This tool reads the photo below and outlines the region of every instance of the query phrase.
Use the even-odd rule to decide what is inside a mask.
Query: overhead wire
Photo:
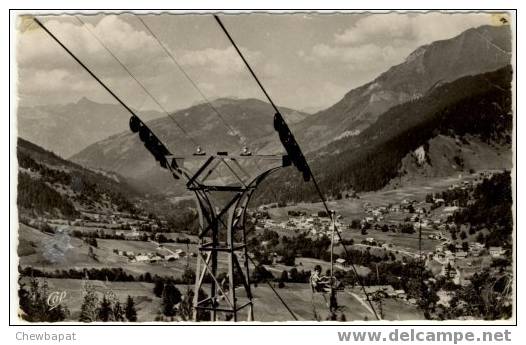
[[[380,318],[376,311],[368,293],[366,290],[362,280],[352,260],[352,257],[347,248],[343,242],[343,239],[339,230],[334,222],[334,230],[338,237],[339,241],[343,248],[347,259],[350,261],[351,267],[360,285],[368,303],[373,313],[377,320],[380,320]],[[324,207],[327,213],[332,216],[332,211],[330,210],[323,194],[312,171],[313,170],[308,169],[311,171],[311,178]]]
[[[177,60],[174,55],[171,51],[160,39],[153,31],[145,21],[138,15],[134,15],[141,23],[167,55],[197,92],[209,107],[218,117],[223,123],[227,130],[234,134],[238,136],[242,144],[242,145],[246,146],[246,139],[232,126],[226,120],[223,115],[213,104],[196,83]]]
[[[117,101],[120,104],[132,115],[140,120],[139,115],[120,99],[120,97],[111,90],[103,81],[66,46],[37,18],[33,17],[34,22],[38,24],[42,30],[43,30],[61,47],[87,72]],[[157,137],[153,131],[150,131],[150,134],[153,138],[155,140],[162,144],[162,141]],[[170,164],[166,167],[173,172]]]
[[[110,95],[130,113],[138,117],[136,113],[125,103],[95,74],[68,48],[36,17],[33,17],[33,19],[48,35],[68,53],[72,58],[92,76]]]
[[[242,53],[224,25],[218,16],[214,14],[214,17],[218,24],[220,26],[232,45],[235,49],[242,60],[243,60],[244,64],[255,80],[272,106],[277,113],[279,110],[260,81],[253,70],[250,66]]]
[[[269,281],[265,279],[265,283],[268,285],[284,306],[294,319],[294,320],[298,321],[298,319],[294,312],[291,309],[272,285]],[[252,263],[256,268],[258,266],[251,257],[247,255],[248,258]]]
[[[129,75],[141,88],[157,105],[176,125],[187,138],[189,140],[190,140],[197,148],[198,144],[189,134],[169,112],[165,108],[156,98],[138,79],[129,69],[109,48],[98,36],[98,35],[86,25],[86,23],[77,16],[75,17],[81,24],[115,60]]]
[[[218,24],[225,34],[235,49],[247,68],[261,89],[276,112],[279,113],[279,110],[260,81],[244,56],[231,36],[219,17],[215,14],[214,17]],[[380,319],[369,296],[353,262],[350,254],[343,242],[340,232],[334,223],[334,228],[347,257],[350,262],[352,268],[365,296],[367,301],[371,308],[376,319],[380,320]],[[327,213],[332,216],[332,212],[330,209],[314,175],[309,167],[309,172],[318,195]]]

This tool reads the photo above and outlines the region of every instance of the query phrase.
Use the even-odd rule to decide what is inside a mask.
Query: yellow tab
[[[510,15],[507,13],[496,13],[491,15],[491,25],[495,26],[504,25],[510,25]]]

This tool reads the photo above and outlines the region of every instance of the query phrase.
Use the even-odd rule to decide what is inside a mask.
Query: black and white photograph
[[[14,165],[11,181],[13,191],[10,262],[15,324],[216,324],[400,324],[512,324],[516,322],[516,28],[516,13],[511,10],[448,11],[218,11],[23,11],[13,14],[11,76],[14,85],[11,117]]]

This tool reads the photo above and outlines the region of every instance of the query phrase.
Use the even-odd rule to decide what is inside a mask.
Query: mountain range
[[[369,190],[383,187],[403,171],[400,165],[403,157],[435,137],[428,133],[416,141],[411,140],[398,151],[394,160],[395,164],[388,163],[390,158],[385,156],[387,139],[399,137],[404,130],[409,137],[420,131],[419,126],[426,122],[426,130],[433,112],[444,111],[438,105],[446,107],[468,102],[477,93],[470,94],[470,85],[477,85],[490,95],[494,89],[485,89],[482,80],[489,77],[485,73],[501,69],[510,64],[511,56],[511,32],[509,26],[483,26],[468,30],[448,40],[438,41],[419,47],[400,64],[392,67],[370,82],[350,91],[336,104],[312,115],[286,108],[280,110],[291,127],[294,134],[315,170],[322,175],[321,180],[330,181],[331,191],[348,188],[353,184],[357,190]],[[194,152],[198,144],[206,152],[224,151],[235,152],[247,143],[251,150],[263,153],[275,153],[284,151],[272,126],[273,109],[268,103],[254,99],[237,99],[223,98],[212,103],[219,113],[219,117],[208,104],[201,104],[176,112],[170,117],[160,117],[147,123],[166,144],[171,151],[178,154],[188,154]],[[169,174],[159,168],[135,134],[126,131],[105,138],[89,146],[71,157],[74,162],[92,168],[116,172],[130,179],[136,185],[153,192],[183,192],[182,186],[177,187]],[[377,158],[377,164],[390,171],[379,174],[377,180],[365,182],[355,177],[338,186],[343,178],[356,163],[347,166],[351,154],[355,157]],[[446,92],[451,83],[464,77],[479,75],[477,80],[464,80],[462,85],[467,88],[460,99]],[[441,103],[437,95],[452,97]],[[410,115],[403,114],[404,107],[411,108]],[[436,107],[426,107],[426,102],[435,102]],[[509,82],[507,78],[493,77],[505,83]],[[120,125],[128,123],[119,115]],[[173,119],[185,130],[186,134],[179,129]],[[391,124],[395,120],[402,124],[397,127]],[[500,74],[507,75],[508,71],[501,70]],[[368,153],[357,154],[361,150]]]
[[[222,98],[212,102],[213,108],[217,110],[218,114],[207,104],[201,104],[176,112],[170,117],[165,117],[146,122],[152,131],[158,136],[173,153],[190,155],[196,151],[197,145],[206,152],[226,151],[235,153],[240,151],[246,142],[254,145],[249,148],[256,149],[260,141],[264,143],[270,140],[277,140],[272,121],[274,112],[271,105],[258,99],[242,99]],[[94,168],[117,172],[135,181],[144,189],[180,191],[180,185],[174,186],[172,177],[157,165],[136,134],[126,131],[91,145],[72,157],[72,160],[79,164]],[[293,123],[304,120],[308,114],[286,108],[280,108],[280,112],[284,115],[288,122]],[[186,134],[179,130],[178,125],[187,130]]]
[[[439,84],[452,81],[461,77],[495,70],[510,63],[511,53],[511,32],[509,26],[483,26],[470,29],[451,39],[439,41],[419,47],[409,55],[403,63],[392,67],[370,82],[349,92],[336,104],[311,116],[294,127],[293,131],[304,151],[310,151],[321,147],[330,142],[346,136],[355,136],[376,121],[381,114],[396,105],[420,98]]]
[[[511,84],[513,73],[511,67],[507,66],[492,72],[463,77],[452,82],[439,85],[421,98],[392,107],[359,135],[340,139],[307,156],[318,183],[329,197],[340,198],[343,191],[371,191],[383,188],[390,184],[394,186],[404,182],[410,184],[417,178],[445,177],[473,173],[477,171],[511,169],[513,165],[511,148],[513,121]],[[260,199],[266,201],[292,201],[314,200],[317,196],[312,184],[305,184],[295,169],[284,169],[266,181],[266,185],[259,189]]]
[[[75,103],[32,106],[19,106],[17,110],[18,128],[18,136],[54,152],[62,157],[67,158],[83,149],[88,145],[104,139],[114,134],[121,132],[127,128],[128,113],[121,105],[113,104],[106,104],[95,102],[84,97]],[[155,111],[140,111],[145,118],[158,118],[165,114]]]

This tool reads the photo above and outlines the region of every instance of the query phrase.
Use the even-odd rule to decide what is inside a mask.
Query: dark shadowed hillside
[[[249,138],[245,141],[251,144],[250,149],[255,151],[259,141],[265,142],[269,140],[279,141],[273,127],[273,110],[270,104],[256,99],[219,99],[213,102],[214,106],[220,113],[225,122],[206,104],[201,104],[176,112],[173,116],[181,126],[187,130],[188,137],[182,133],[171,118],[165,117],[148,122],[149,126],[174,154],[191,154],[195,152],[196,148],[195,144],[189,140],[188,136],[206,152],[226,151],[236,153],[241,151],[244,141],[239,137]],[[144,147],[137,135],[128,130],[91,145],[72,157],[72,160],[84,166],[116,172],[131,179],[135,180],[140,188],[148,187],[152,192],[161,192],[174,191],[181,194],[185,189],[184,185],[174,182],[170,174],[160,168],[151,155]],[[287,108],[280,109],[289,122],[294,123],[303,119],[309,115]]]
[[[76,164],[63,159],[44,149],[23,139],[18,139],[17,154],[19,170],[18,181],[18,193],[17,198],[20,215],[28,214],[34,216],[40,216],[44,215],[58,217],[73,218],[79,215],[79,210],[106,210],[123,211],[135,213],[137,211],[131,200],[139,195],[123,178],[114,173],[95,172],[86,169]]]
[[[469,138],[474,136],[473,144],[482,143],[486,147],[500,150],[507,158],[505,163],[489,160],[485,162],[485,168],[500,168],[511,163],[511,134],[512,124],[511,101],[511,89],[512,69],[508,67],[494,72],[462,78],[456,81],[438,86],[421,98],[392,108],[379,117],[378,121],[357,136],[343,139],[331,144],[310,156],[311,166],[323,189],[329,194],[335,196],[346,190],[367,191],[380,189],[389,183],[392,179],[404,174],[401,163],[405,157],[422,146],[424,160],[422,164],[431,165],[432,170],[444,169],[439,162],[425,161],[430,141],[440,135],[459,140],[459,145],[470,145]],[[314,200],[315,196],[312,186],[304,184],[292,169],[288,169],[280,176],[274,177],[274,181],[270,181],[266,190],[261,193],[262,200],[273,200],[277,197],[288,200]],[[464,166],[462,157],[456,157],[456,151],[449,153],[443,150],[442,155],[455,164],[454,172],[467,171],[476,167]],[[272,186],[279,186],[279,193]]]

